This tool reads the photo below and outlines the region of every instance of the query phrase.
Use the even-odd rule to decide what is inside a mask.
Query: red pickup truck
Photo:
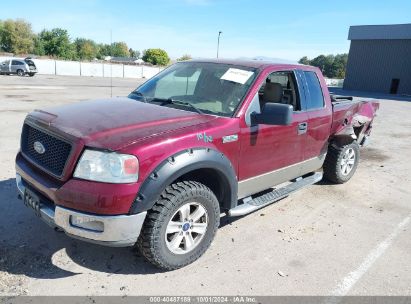
[[[16,179],[19,195],[27,206],[32,207],[37,215],[54,228],[72,237],[109,246],[137,246],[148,261],[161,268],[170,270],[184,266],[196,260],[206,251],[213,239],[220,222],[220,215],[241,216],[262,208],[305,186],[318,182],[324,177],[334,183],[344,183],[353,176],[359,161],[359,147],[367,143],[373,119],[380,104],[330,95],[320,70],[311,66],[278,64],[259,61],[198,60],[178,63],[169,67],[134,90],[128,97],[83,102],[31,112],[26,118],[22,130],[20,150],[16,158]]]

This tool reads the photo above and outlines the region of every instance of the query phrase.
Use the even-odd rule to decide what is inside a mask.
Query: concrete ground
[[[17,199],[14,174],[14,158],[19,146],[19,137],[25,115],[32,109],[75,102],[86,99],[110,96],[110,79],[48,76],[37,75],[33,79],[0,75],[0,295],[346,295],[411,295],[411,192],[410,181],[411,163],[408,159],[411,148],[411,103],[403,101],[382,100],[379,114],[375,121],[371,146],[361,151],[361,162],[354,177],[347,184],[335,185],[324,182],[309,187],[255,213],[234,221],[224,219],[212,246],[200,260],[180,270],[164,273],[148,264],[132,248],[106,248],[71,239],[50,229]],[[139,80],[113,79],[113,96],[125,95],[138,85]]]

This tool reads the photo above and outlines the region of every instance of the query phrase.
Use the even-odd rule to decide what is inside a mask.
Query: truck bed
[[[368,131],[379,107],[378,101],[369,101],[357,99],[353,97],[345,96],[331,95],[331,98],[333,110],[333,120],[331,134],[339,134],[351,132],[352,134],[352,128],[360,128],[356,135],[359,137]]]

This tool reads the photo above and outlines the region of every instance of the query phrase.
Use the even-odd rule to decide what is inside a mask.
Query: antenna
[[[112,31],[110,28],[110,96],[112,99],[113,95],[113,90],[112,73],[112,56],[113,52],[112,47],[113,49],[112,40]]]

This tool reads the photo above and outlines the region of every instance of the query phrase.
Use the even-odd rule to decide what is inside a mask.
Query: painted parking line
[[[367,256],[359,266],[353,271],[348,274],[332,292],[332,296],[336,297],[345,296],[352,288],[361,278],[384,253],[391,245],[394,240],[398,235],[410,222],[411,216],[408,216],[401,221],[395,228],[394,230],[388,237],[372,250],[371,250]],[[337,303],[340,301],[335,298],[330,300],[326,303]]]

